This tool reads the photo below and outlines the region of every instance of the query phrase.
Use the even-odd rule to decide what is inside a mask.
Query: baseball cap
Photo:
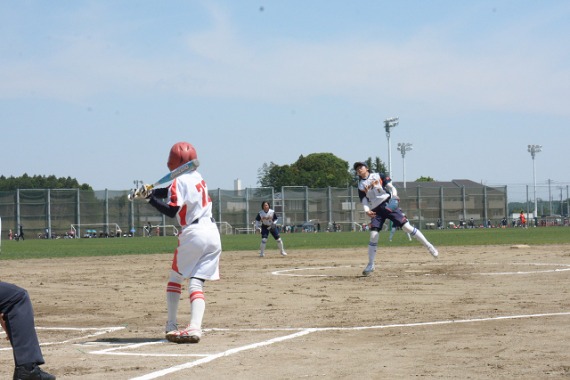
[[[355,171],[361,166],[366,166],[364,167],[368,168],[368,165],[364,162],[355,162],[353,166],[353,168]]]

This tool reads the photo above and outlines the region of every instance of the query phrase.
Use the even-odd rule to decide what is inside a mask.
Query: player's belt
[[[198,224],[200,220],[204,218],[205,217],[201,217],[196,219],[190,223],[191,225],[196,224]],[[215,219],[212,217],[208,218],[210,219],[212,223],[215,223]]]

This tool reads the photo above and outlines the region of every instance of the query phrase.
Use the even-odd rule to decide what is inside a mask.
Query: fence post
[[[109,221],[109,204],[108,193],[108,189],[105,189],[105,193],[104,191],[105,197],[105,232],[104,230],[105,236],[109,236],[109,225],[108,227]]]
[[[309,187],[305,186],[305,221],[309,222],[309,193],[308,188]]]
[[[348,186],[349,194],[349,203],[348,203],[350,206],[350,217],[351,229],[352,231],[356,231],[355,224],[355,218],[354,211],[355,207],[353,207],[353,201],[352,203],[353,193],[353,188],[352,186]]]
[[[440,186],[440,213],[441,227],[444,228],[445,228],[446,224],[445,223],[445,219],[444,196],[444,191],[443,186]]]
[[[329,185],[327,192],[327,206],[328,210],[327,211],[327,224],[325,228],[325,232],[330,224],[332,223],[332,189]]]
[[[567,184],[566,186],[566,217],[570,219],[570,197],[568,195],[568,190],[569,186]]]
[[[285,188],[283,185],[281,188],[281,202],[282,212],[281,212],[284,224],[288,224],[286,221],[286,216],[285,209],[286,211],[285,202]],[[294,226],[293,229],[292,231],[294,231]]]
[[[483,206],[484,218],[485,218],[484,222],[484,226],[488,226],[486,227],[489,228],[492,226],[488,225],[489,218],[488,215],[488,207],[487,190],[487,186],[483,186]]]
[[[16,220],[17,224],[15,228],[15,232],[16,230],[19,235],[19,228],[21,225],[21,219],[20,200],[20,188],[16,189]]]
[[[527,210],[526,214],[527,218],[527,222],[529,219],[529,187],[530,186],[526,185],[526,200]],[[538,215],[533,215],[534,218],[538,217],[536,216]],[[535,208],[538,209],[538,207]]]
[[[245,222],[246,228],[249,228],[250,224],[250,219],[249,212],[250,214],[249,199],[249,188],[246,188],[245,191],[245,202],[246,206],[245,215]],[[238,193],[239,195],[239,190]],[[272,205],[273,207],[273,202]]]
[[[47,189],[47,234],[46,239],[51,239],[52,232],[51,215],[51,189]]]
[[[421,205],[421,187],[419,184],[417,187],[417,205],[419,221],[418,224],[419,224],[418,227],[420,230],[422,227],[422,223],[421,225],[422,220]]]

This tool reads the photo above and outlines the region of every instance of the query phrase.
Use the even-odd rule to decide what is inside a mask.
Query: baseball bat
[[[154,183],[150,185],[146,185],[147,190],[150,190],[162,184],[167,183],[173,180],[181,175],[197,169],[199,165],[198,159],[194,159],[180,166],[164,176]],[[140,189],[135,189],[130,193],[128,195],[128,199],[132,201],[135,198],[140,194]]]

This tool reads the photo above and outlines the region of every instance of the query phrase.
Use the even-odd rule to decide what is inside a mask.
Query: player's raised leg
[[[428,250],[433,257],[436,258],[440,255],[439,254],[436,248],[428,241],[420,230],[414,227],[408,222],[407,222],[402,226],[402,230],[407,233],[408,233],[422,243]]]

